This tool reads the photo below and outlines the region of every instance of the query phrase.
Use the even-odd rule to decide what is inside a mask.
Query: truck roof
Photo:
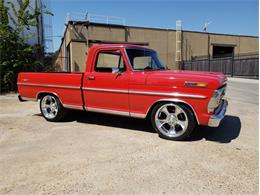
[[[94,45],[90,48],[97,49],[107,47],[124,47],[122,48],[129,47],[134,47],[138,48],[147,49],[149,48],[143,46],[131,44],[101,44],[97,45]]]

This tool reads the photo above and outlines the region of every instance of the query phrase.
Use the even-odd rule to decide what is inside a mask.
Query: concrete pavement
[[[258,81],[253,81],[230,79],[228,83],[227,97],[229,104],[227,115],[219,128],[198,127],[190,140],[181,142],[168,141],[160,138],[151,130],[151,126],[145,121],[141,120],[93,113],[73,112],[66,122],[51,123],[46,121],[40,114],[38,102],[19,102],[15,95],[0,96],[0,194],[237,194],[258,194],[258,135],[259,131],[258,124]]]

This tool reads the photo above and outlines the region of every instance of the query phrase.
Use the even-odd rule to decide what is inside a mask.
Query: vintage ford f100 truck
[[[43,116],[47,121],[58,121],[65,117],[68,109],[74,109],[97,112],[140,118],[150,118],[153,127],[159,134],[163,138],[174,140],[182,140],[188,137],[191,133],[196,125],[204,125],[214,127],[219,126],[220,122],[224,117],[228,103],[222,98],[225,94],[227,78],[222,73],[168,70],[160,61],[156,51],[140,46],[128,44],[104,44],[91,47],[88,53],[88,58],[86,64],[86,69],[84,73],[63,72],[51,73],[27,73],[23,72],[19,74],[17,82],[20,100],[40,100],[40,109]]]

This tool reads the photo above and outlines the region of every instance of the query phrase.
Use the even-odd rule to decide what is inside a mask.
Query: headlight
[[[225,87],[222,87],[216,90],[215,91],[212,96],[209,102],[208,107],[208,113],[210,113],[214,112],[214,111],[219,105],[220,104],[222,99],[225,94]]]

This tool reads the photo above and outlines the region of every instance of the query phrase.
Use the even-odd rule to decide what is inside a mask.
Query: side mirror
[[[118,71],[116,73],[116,77],[120,76],[127,70],[125,69],[118,69]]]
[[[118,71],[116,77],[117,77],[122,75],[122,71]]]
[[[121,70],[119,68],[112,68],[112,73],[117,73]]]

